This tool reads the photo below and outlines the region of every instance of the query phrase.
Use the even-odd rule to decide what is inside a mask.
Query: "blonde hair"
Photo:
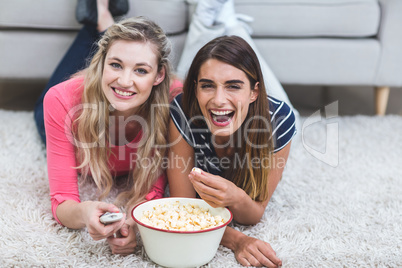
[[[138,164],[130,171],[128,188],[117,196],[116,205],[126,204],[126,208],[129,208],[144,198],[163,171],[160,167],[161,160],[166,155],[167,131],[169,116],[168,100],[171,66],[168,57],[171,50],[171,45],[164,32],[157,24],[143,17],[135,17],[116,23],[107,30],[98,43],[98,49],[85,73],[84,84],[84,91],[82,97],[82,105],[95,104],[98,109],[84,109],[74,122],[73,134],[75,138],[82,146],[76,146],[76,154],[79,165],[77,168],[81,169],[82,178],[87,179],[90,174],[101,193],[99,199],[105,198],[110,192],[114,184],[114,180],[110,170],[108,160],[111,155],[111,150],[104,141],[109,141],[109,112],[110,103],[104,94],[101,84],[102,74],[106,55],[111,45],[118,40],[123,40],[149,43],[157,56],[158,62],[158,72],[165,69],[165,79],[159,84],[153,87],[149,98],[140,108],[136,116],[141,116],[150,127],[143,130],[142,137],[143,146],[137,149],[137,159],[152,158],[151,164],[145,167]],[[155,106],[154,113],[150,112]]]

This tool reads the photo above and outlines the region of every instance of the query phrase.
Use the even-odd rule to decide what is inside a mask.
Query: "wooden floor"
[[[334,87],[283,85],[292,103],[302,116],[308,116],[317,111],[324,108],[328,104],[338,101],[339,115],[356,115],[360,114],[367,115],[374,115],[374,88],[370,87],[363,87],[355,86],[351,87],[341,86]],[[0,109],[33,111],[35,102],[45,85],[46,81],[35,81],[33,82],[25,82],[11,83],[0,82]],[[402,88],[391,88],[386,114],[395,114],[402,115]]]

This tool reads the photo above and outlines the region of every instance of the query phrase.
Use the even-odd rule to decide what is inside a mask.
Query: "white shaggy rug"
[[[268,241],[283,261],[283,267],[402,267],[402,116],[371,117],[355,116],[333,118],[328,121],[315,122],[304,129],[303,136],[296,137],[284,175],[260,223],[252,227],[234,226],[248,235]],[[157,267],[146,256],[140,245],[135,254],[126,257],[112,255],[105,241],[93,242],[86,230],[70,230],[59,225],[52,219],[48,190],[45,151],[36,132],[32,112],[13,112],[0,110],[0,267]],[[232,252],[226,248],[220,247],[215,257],[206,267],[239,267]],[[95,191],[87,186],[82,193],[84,199],[91,198]],[[327,132],[325,123],[331,123],[329,144],[334,146],[325,147]],[[329,152],[332,160],[328,161],[319,156]]]

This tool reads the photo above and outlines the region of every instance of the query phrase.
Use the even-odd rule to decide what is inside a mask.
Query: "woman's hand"
[[[189,175],[189,179],[193,186],[196,191],[203,200],[213,207],[228,207],[232,206],[238,202],[244,191],[237,187],[234,183],[219,176],[213,175],[209,173],[203,171],[199,172],[195,171],[191,171]]]
[[[135,247],[137,246],[136,235],[136,230],[134,221],[130,219],[128,219],[117,233],[116,237],[111,236],[107,240],[111,249],[113,254],[117,254],[126,255],[134,253]]]
[[[111,224],[105,225],[99,221],[100,216],[107,212],[120,212],[118,208],[114,205],[103,202],[86,202],[85,215],[85,224],[90,235],[94,240],[100,240],[112,236],[121,229],[125,221],[125,214],[123,219],[117,222]]]
[[[268,243],[249,236],[243,235],[235,244],[234,252],[236,258],[239,263],[245,266],[254,266],[259,267],[263,266],[268,267],[278,267],[282,265],[281,260],[277,257],[275,252],[272,248]]]

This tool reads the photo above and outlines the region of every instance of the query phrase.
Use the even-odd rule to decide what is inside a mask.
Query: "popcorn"
[[[140,221],[143,223],[153,227],[165,230],[184,231],[198,231],[213,228],[221,225],[225,223],[224,219],[220,215],[212,216],[209,212],[209,208],[202,208],[195,204],[181,204],[177,201],[172,203],[172,202],[161,205],[159,204],[155,206],[150,210],[144,211]]]
[[[193,166],[192,171],[194,171],[200,174],[202,173],[201,169],[196,167],[194,167]]]

